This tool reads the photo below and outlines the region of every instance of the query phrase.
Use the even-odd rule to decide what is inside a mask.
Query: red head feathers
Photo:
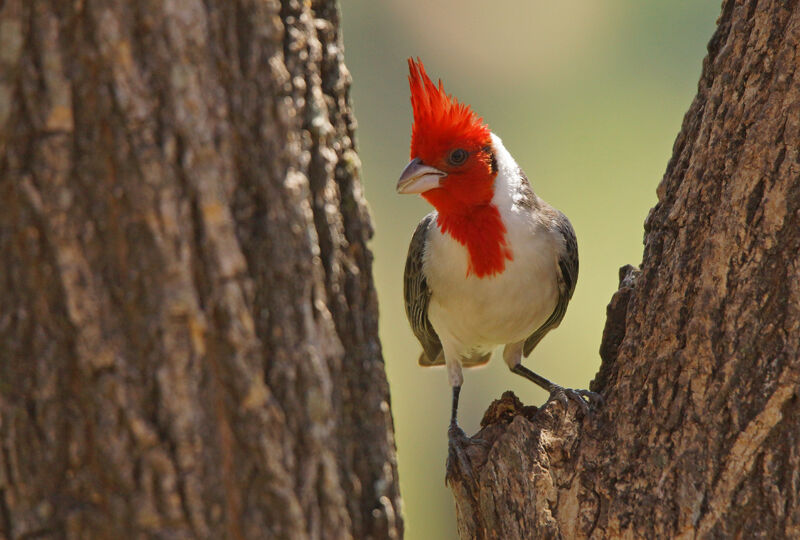
[[[418,157],[430,164],[448,153],[457,144],[467,152],[474,152],[490,144],[490,130],[468,105],[460,103],[453,97],[446,94],[440,79],[437,87],[428,76],[421,61],[409,59],[409,80],[414,121],[412,129],[411,157]]]
[[[411,152],[412,162],[402,178],[424,178],[426,182],[417,182],[416,189],[402,192],[418,192],[438,210],[437,222],[442,232],[447,233],[466,247],[469,253],[469,264],[467,274],[475,274],[478,278],[494,275],[504,270],[506,260],[514,259],[505,237],[506,229],[498,210],[492,202],[497,168],[489,127],[470,108],[445,93],[441,82],[436,86],[427,75],[421,62],[409,59],[409,79],[414,120],[412,129]]]

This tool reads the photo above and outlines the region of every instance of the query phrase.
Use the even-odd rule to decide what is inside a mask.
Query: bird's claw
[[[601,394],[591,391],[583,389],[579,389],[581,390],[576,390],[579,394],[589,402],[590,406],[595,407],[601,407],[604,403],[604,399]]]
[[[577,404],[585,415],[589,415],[595,409],[603,404],[603,399],[600,394],[587,390],[579,389],[575,390],[554,385],[554,387],[551,391],[549,401],[555,400],[559,402],[566,411],[568,405],[568,401],[571,400]]]
[[[478,444],[487,447],[491,445],[486,441],[482,439],[468,437],[462,429],[456,423],[451,423],[448,432],[448,454],[446,466],[445,486],[458,476],[466,478],[475,486],[476,482],[469,458],[466,454],[465,448],[469,445],[474,444]],[[456,475],[458,470],[461,475]]]

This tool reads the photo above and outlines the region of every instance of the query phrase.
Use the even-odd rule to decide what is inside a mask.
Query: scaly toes
[[[459,427],[451,425],[448,431],[448,454],[446,468],[445,485],[457,477],[459,472],[461,477],[465,477],[474,483],[472,468],[464,448],[469,441],[469,439]]]
[[[563,388],[559,386],[555,386],[552,390],[548,401],[556,400],[561,404],[566,412],[568,400],[575,402],[580,408],[584,415],[589,415],[595,409],[603,403],[602,397],[597,393],[586,390],[578,390]]]
[[[446,469],[445,485],[458,476],[468,479],[474,486],[476,483],[469,458],[466,453],[466,447],[471,444],[478,444],[487,447],[491,446],[488,442],[482,439],[472,438],[468,437],[462,429],[456,424],[451,424],[448,430],[448,453]],[[456,474],[460,471],[460,475]]]
[[[592,391],[586,390],[576,390],[579,394],[589,402],[591,408],[596,408],[601,406],[604,404],[604,400],[602,396],[598,393]]]

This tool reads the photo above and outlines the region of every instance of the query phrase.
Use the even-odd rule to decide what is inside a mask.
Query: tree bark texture
[[[800,538],[800,175],[800,7],[796,1],[762,0],[726,0],[705,60],[696,98],[686,115],[664,178],[657,189],[658,201],[645,222],[645,248],[641,270],[622,268],[620,289],[611,300],[601,350],[602,366],[591,387],[607,400],[598,413],[584,418],[571,403],[566,415],[557,401],[534,413],[508,393],[488,410],[480,437],[493,444],[488,451],[480,446],[471,447],[476,483],[463,478],[453,483],[461,538]]]
[[[358,180],[359,164],[353,141],[354,120],[348,97],[350,78],[344,65],[336,1],[221,0],[63,1],[0,1],[0,322],[0,538],[394,538],[402,535],[392,421],[377,328],[377,306],[367,242],[372,229]]]

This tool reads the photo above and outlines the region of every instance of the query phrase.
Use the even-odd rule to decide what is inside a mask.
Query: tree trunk
[[[691,537],[800,538],[800,201],[800,7],[796,1],[760,0],[726,0],[704,64],[697,95],[687,114],[658,193],[658,202],[645,223],[645,248],[641,271],[623,267],[620,289],[611,300],[601,351],[602,367],[591,387],[607,400],[599,413],[584,419],[572,404],[565,415],[557,402],[537,411],[524,407],[509,393],[489,409],[479,436],[493,443],[488,452],[478,445],[470,449],[477,480],[474,486],[463,478],[453,483],[461,538],[648,538]]]
[[[359,168],[335,0],[261,0],[0,1],[0,318],[0,538],[394,538],[402,535],[392,423],[377,328],[377,308],[367,241],[372,231],[358,180]]]

